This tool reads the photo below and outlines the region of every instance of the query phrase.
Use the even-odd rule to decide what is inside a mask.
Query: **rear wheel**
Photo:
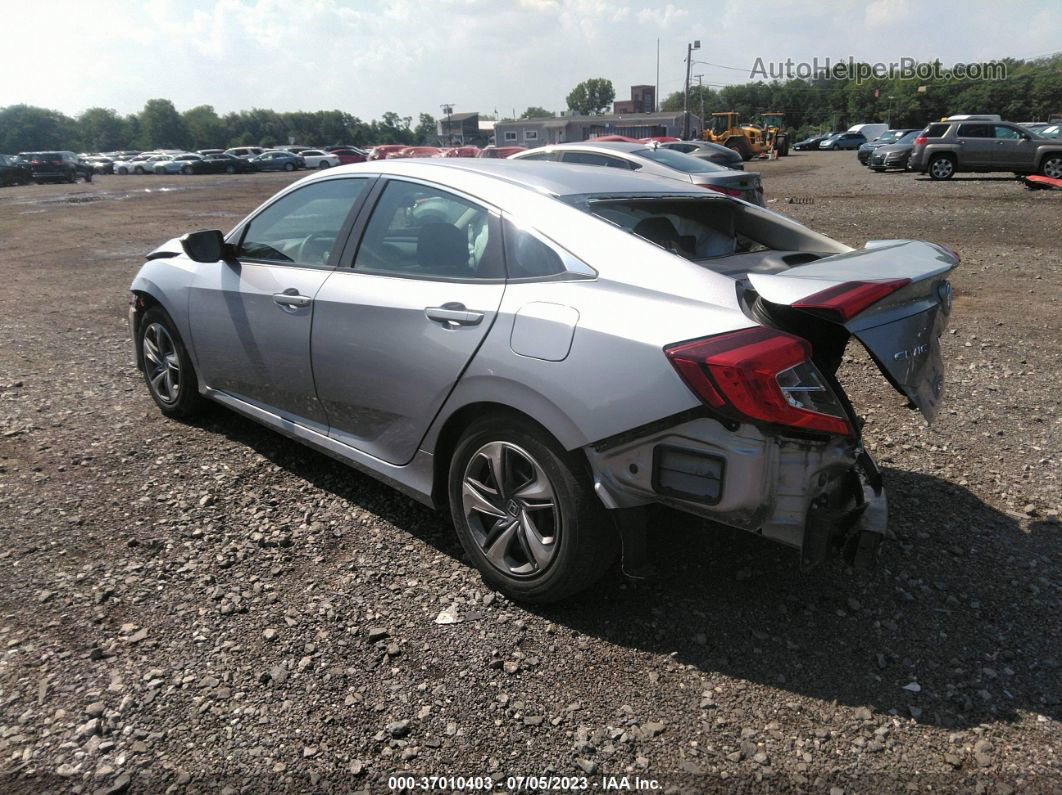
[[[194,416],[202,411],[205,401],[199,393],[197,379],[189,355],[171,318],[161,307],[156,306],[145,312],[139,324],[138,339],[144,377],[152,397],[164,415],[174,418],[186,419]]]
[[[295,167],[293,163],[288,162],[284,166],[284,170],[289,172],[294,171]]]
[[[143,168],[140,166],[136,166],[134,169],[134,173],[138,175],[142,175],[145,173]]]
[[[1062,155],[1050,155],[1045,157],[1041,164],[1040,171],[1041,175],[1053,179],[1062,179]]]
[[[193,175],[193,170],[190,165],[182,166],[181,173],[185,175]]]
[[[529,422],[504,415],[489,415],[470,425],[458,444],[450,463],[449,494],[452,519],[463,547],[489,584],[516,600],[528,602],[553,602],[570,596],[594,584],[615,560],[619,539],[575,454],[568,453],[550,436]]]
[[[234,174],[236,170],[234,165],[227,165],[225,169],[226,173],[232,175],[230,174]]]
[[[329,165],[328,161],[322,159],[319,163],[318,165],[318,169],[324,169],[328,168],[330,164]]]

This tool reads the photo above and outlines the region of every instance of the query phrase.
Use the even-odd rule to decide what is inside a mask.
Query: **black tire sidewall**
[[[166,311],[159,305],[147,310],[140,319],[137,331],[138,354],[142,363],[142,374],[151,397],[163,414],[169,417],[182,419],[192,417],[202,409],[204,402],[198,391],[198,381],[191,358],[175,325]],[[172,339],[177,352],[181,371],[181,381],[178,399],[173,403],[166,403],[159,398],[151,386],[147,363],[143,361],[143,339],[147,328],[154,323],[164,326]]]
[[[463,548],[480,571],[485,581],[511,598],[526,602],[549,602],[561,600],[591,585],[615,558],[615,548],[610,554],[609,534],[604,509],[586,482],[587,478],[573,463],[573,457],[543,431],[514,417],[488,416],[472,424],[456,446],[450,465],[447,485],[452,520]],[[528,452],[544,470],[554,489],[561,515],[559,546],[552,561],[544,573],[536,577],[520,578],[507,575],[493,566],[483,553],[467,525],[463,513],[461,487],[465,469],[473,454],[488,442],[509,442]]]

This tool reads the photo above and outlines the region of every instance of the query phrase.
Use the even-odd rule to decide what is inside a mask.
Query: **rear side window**
[[[354,263],[354,269],[412,277],[456,279],[504,279],[504,264],[496,219],[486,207],[454,194],[431,186],[391,179],[376,204],[364,232]]]
[[[266,208],[251,220],[244,231],[238,251],[239,257],[276,263],[320,266],[327,265],[340,231],[356,200],[367,184],[367,178],[346,178],[328,180],[311,184],[289,193]]]
[[[559,159],[558,153],[552,152],[536,152],[516,159],[520,160],[543,161],[554,161]]]
[[[597,153],[589,152],[568,151],[564,153],[563,162],[570,163],[603,166],[630,170],[634,167],[626,161],[619,158],[612,157]]]
[[[567,269],[561,256],[557,251],[534,234],[506,220],[504,225],[505,254],[509,279],[544,278],[564,273]]]
[[[938,138],[944,136],[948,128],[948,124],[931,124],[925,129],[924,136],[931,138]]]
[[[959,137],[980,138],[988,138],[993,137],[993,128],[991,125],[979,124],[964,124],[959,126],[958,133]]]
[[[673,169],[686,173],[707,173],[728,172],[731,170],[707,160],[696,158],[686,154],[663,148],[652,149],[648,148],[643,150],[637,150],[634,154]]]

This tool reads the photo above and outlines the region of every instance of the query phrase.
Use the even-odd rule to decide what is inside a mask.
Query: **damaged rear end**
[[[889,383],[932,423],[943,395],[944,373],[938,341],[952,308],[948,275],[960,260],[945,247],[914,241],[874,241],[862,249],[818,257],[788,269],[748,274],[737,282],[744,310],[758,325],[666,346],[664,353],[705,410],[681,422],[598,443],[589,452],[605,504],[619,508],[659,502],[768,537],[800,550],[803,566],[810,567],[837,550],[853,565],[871,562],[886,531],[887,509],[881,474],[861,443],[861,420],[836,376],[846,347],[853,336],[864,346]]]

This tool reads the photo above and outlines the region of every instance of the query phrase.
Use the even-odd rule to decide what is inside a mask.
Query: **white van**
[[[865,123],[855,125],[849,128],[848,132],[857,133],[861,133],[865,137],[867,141],[872,141],[889,129],[889,125],[881,123]]]

